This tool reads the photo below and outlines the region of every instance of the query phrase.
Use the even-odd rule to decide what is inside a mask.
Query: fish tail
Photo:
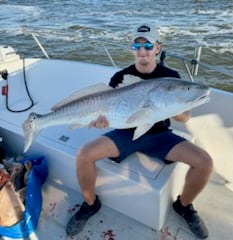
[[[37,122],[37,120],[40,115],[35,113],[31,113],[28,117],[26,121],[23,124],[23,128],[25,140],[24,151],[25,153],[28,150],[35,138],[37,136],[41,129],[38,125]]]

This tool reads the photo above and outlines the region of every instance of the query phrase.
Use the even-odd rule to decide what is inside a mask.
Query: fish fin
[[[145,122],[145,118],[146,119],[148,118],[150,113],[152,113],[153,110],[149,107],[144,107],[142,108],[136,112],[134,113],[130,116],[129,117],[126,122],[127,123],[131,124],[133,123],[137,124],[137,122]]]
[[[24,151],[25,152],[27,151],[36,137],[42,129],[40,127],[37,123],[37,120],[41,115],[34,113],[30,113],[30,114],[26,120],[23,124],[23,128],[25,140]]]
[[[134,132],[133,140],[135,140],[139,138],[140,137],[150,129],[153,125],[153,123],[151,124],[152,123],[147,123],[142,125],[141,125],[136,128]]]
[[[138,111],[130,116],[126,122],[131,124],[135,123],[135,125],[137,125],[137,128],[136,128],[134,133],[133,140],[135,140],[141,136],[145,133],[153,126],[154,122],[154,121],[151,123],[147,123],[149,122],[144,123],[143,122],[145,122],[145,119],[149,119],[151,118],[150,115],[154,113],[153,109],[150,107],[143,107]],[[142,122],[143,124],[138,124],[138,123]]]
[[[112,88],[104,83],[97,83],[99,84],[92,85],[88,87],[77,91],[73,93],[69,96],[60,101],[54,105],[51,109],[53,111],[58,109],[71,102],[81,98],[88,95],[104,91],[112,89]]]
[[[81,128],[83,126],[80,124],[70,124],[69,127],[71,129]]]
[[[124,76],[122,83],[117,86],[122,87],[124,87],[141,81],[143,80],[139,77],[133,75],[127,74],[125,75]]]

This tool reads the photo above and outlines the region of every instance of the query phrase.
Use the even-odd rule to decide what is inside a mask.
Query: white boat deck
[[[41,240],[45,239],[56,240],[138,240],[195,240],[197,238],[191,234],[187,226],[181,218],[175,213],[171,207],[170,212],[163,228],[159,231],[148,227],[106,206],[102,206],[99,212],[90,219],[82,232],[76,236],[72,237],[66,237],[65,226],[67,222],[72,215],[78,208],[82,202],[81,194],[75,191],[51,181],[47,181],[43,188],[43,195],[44,201],[40,219],[36,233],[31,235],[29,239],[34,240]],[[224,179],[214,174],[205,189],[194,203],[196,207],[208,226],[209,232],[209,239],[214,240],[232,240],[233,234],[233,192],[224,186]]]
[[[29,237],[30,240],[42,240],[46,239],[55,240],[71,239],[84,240],[168,240],[191,240],[198,239],[193,236],[184,222],[171,208],[161,230],[151,228],[103,204],[101,210],[89,220],[83,231],[78,235],[71,238],[66,237],[65,226],[71,216],[83,201],[76,182],[74,164],[74,157],[77,150],[76,145],[64,146],[53,136],[56,131],[58,139],[60,131],[48,129],[41,133],[32,149],[37,149],[43,156],[45,147],[36,148],[42,143],[53,143],[58,159],[49,159],[49,177],[43,188],[43,206],[39,223],[36,232]],[[233,94],[226,93],[216,90],[211,93],[211,102],[193,111],[193,117],[188,124],[182,127],[173,123],[176,128],[194,136],[196,142],[210,152],[215,162],[215,170],[207,186],[193,204],[203,218],[208,227],[211,240],[232,239],[233,233],[233,193],[230,189],[232,185],[232,169],[233,129],[232,120],[233,114],[231,109],[223,107],[233,100]],[[32,111],[43,113],[48,112],[51,106],[76,88],[81,88],[99,81],[107,82],[109,78],[116,69],[66,61],[34,60],[27,60],[28,65],[27,74],[29,88],[34,99],[38,104],[34,106]],[[31,110],[20,114],[11,113],[6,110],[4,97],[0,95],[0,133],[8,134],[12,133],[8,140],[6,136],[8,148],[14,142],[13,153],[22,153],[23,148],[22,135],[22,124]],[[9,84],[10,88],[10,105],[16,109],[20,109],[29,105],[22,82],[21,61],[17,64],[12,64],[13,69]],[[86,132],[86,137],[80,128],[79,133],[82,137],[83,143],[99,132]],[[71,161],[62,161],[64,148]],[[225,179],[231,183],[226,188]],[[0,71],[7,66],[1,66]],[[0,86],[6,84],[0,81]],[[130,190],[126,194],[131,195]],[[85,75],[85,80],[81,78]],[[151,202],[151,206],[156,203]],[[119,204],[124,205],[123,201]]]
[[[138,240],[193,240],[197,239],[190,232],[187,226],[181,218],[175,213],[171,207],[169,215],[163,228],[159,231],[150,228],[106,206],[102,206],[101,210],[89,220],[83,231],[76,236],[71,237],[67,237],[65,230],[65,226],[67,222],[72,215],[78,208],[82,202],[81,194],[55,182],[47,181],[43,188],[43,206],[38,226],[36,232],[30,235],[29,240],[41,240],[45,239],[56,240]],[[209,232],[209,239],[214,240],[224,239],[225,240],[232,240],[233,232],[233,206],[232,202],[233,196],[233,192],[224,186],[224,182],[222,178],[214,174],[213,175],[207,186],[195,203],[196,207],[208,226]],[[2,238],[8,240],[11,238]]]

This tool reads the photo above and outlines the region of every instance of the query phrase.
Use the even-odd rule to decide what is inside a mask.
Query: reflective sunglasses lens
[[[138,50],[137,51],[140,49],[141,45],[140,43],[133,43],[131,47],[133,51],[134,50]]]
[[[131,45],[132,50],[134,50],[139,51],[139,50],[141,47],[142,46],[147,50],[152,50],[154,46],[154,44],[147,42],[143,44],[136,42]]]
[[[148,43],[144,43],[143,45],[146,50],[152,50],[154,46],[154,44],[147,42]]]

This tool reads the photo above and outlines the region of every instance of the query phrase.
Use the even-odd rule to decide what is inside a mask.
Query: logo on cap
[[[140,26],[137,30],[139,32],[150,32],[151,29],[147,26],[143,25],[144,26]]]

